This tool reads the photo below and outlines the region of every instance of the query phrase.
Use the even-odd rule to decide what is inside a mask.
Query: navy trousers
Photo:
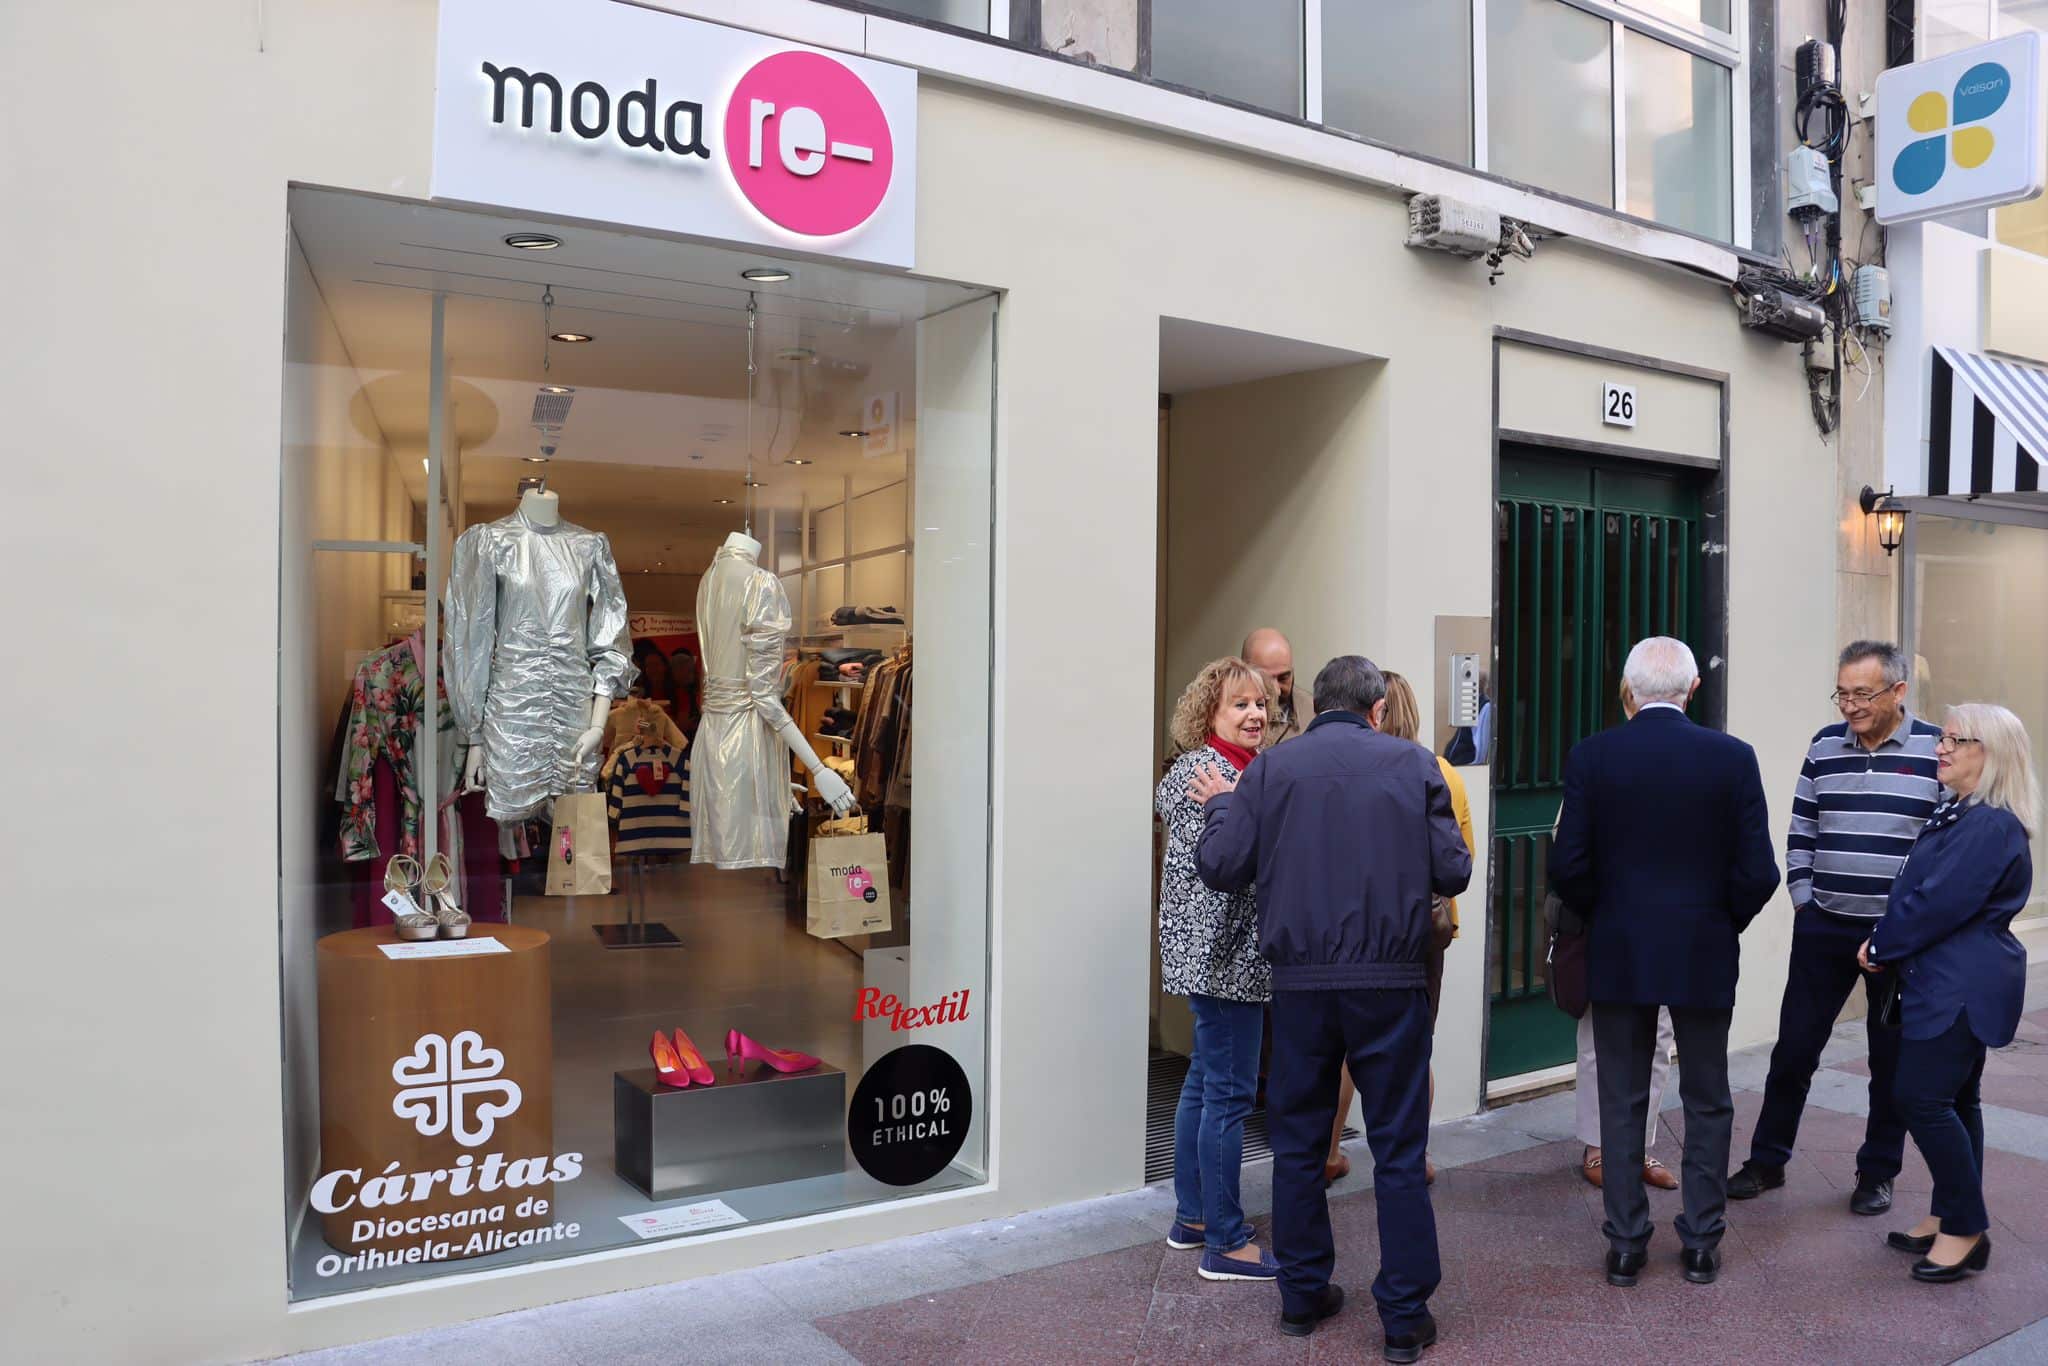
[[[1789,1162],[1813,1076],[1840,1012],[1858,980],[1865,983],[1866,999],[1874,981],[1856,962],[1857,949],[1870,935],[1875,923],[1849,920],[1808,908],[1797,913],[1777,1041],[1771,1056],[1765,1095],[1752,1139],[1750,1161],[1780,1168]],[[1901,1034],[1865,1020],[1870,1050],[1869,1114],[1864,1142],[1856,1157],[1857,1173],[1874,1180],[1895,1179],[1901,1168],[1907,1127],[1894,1098]]]
[[[1273,1046],[1267,1085],[1267,1120],[1274,1156],[1273,1252],[1279,1264],[1283,1313],[1307,1316],[1332,1278],[1336,1252],[1322,1175],[1335,1116],[1340,1069],[1348,1065],[1359,1096],[1373,1159],[1382,1265],[1371,1288],[1386,1332],[1399,1335],[1416,1329],[1441,1278],[1436,1229],[1424,1170],[1428,1130],[1428,1077],[1432,1043],[1427,995],[1421,988],[1275,991],[1271,1009]]]
[[[1989,1222],[1982,1184],[1984,1137],[1979,1087],[1986,1059],[1986,1046],[1973,1034],[1966,1016],[1959,1013],[1949,1030],[1933,1039],[1903,1041],[1897,1089],[1897,1101],[1934,1179],[1930,1212],[1940,1220],[1940,1232],[1954,1236],[1970,1236],[1988,1231]]]

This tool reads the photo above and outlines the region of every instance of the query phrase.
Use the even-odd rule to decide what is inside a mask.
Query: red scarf
[[[1213,732],[1208,737],[1207,743],[1210,748],[1220,755],[1240,774],[1244,771],[1255,756],[1255,751],[1243,747],[1224,740]]]

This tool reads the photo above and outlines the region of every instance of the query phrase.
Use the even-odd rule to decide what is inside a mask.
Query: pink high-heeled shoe
[[[654,1063],[660,1084],[683,1090],[692,1084],[692,1075],[667,1034],[658,1031],[653,1034],[650,1044],[650,1055]]]
[[[673,1047],[691,1083],[706,1086],[713,1085],[716,1079],[715,1074],[693,1042],[681,1028],[673,1031]]]
[[[821,1060],[814,1056],[793,1050],[773,1048],[760,1044],[736,1030],[729,1030],[727,1037],[727,1060],[729,1070],[737,1076],[747,1062],[762,1062],[780,1073],[793,1073],[805,1071],[820,1065]]]

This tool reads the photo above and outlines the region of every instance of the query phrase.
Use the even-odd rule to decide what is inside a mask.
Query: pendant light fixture
[[[757,371],[756,352],[758,309],[756,292],[750,290],[748,294],[746,351],[747,367],[746,447],[744,485],[746,489],[743,526],[747,535],[752,536],[751,526],[755,502],[754,491],[759,486],[754,479],[753,463],[754,447],[754,427]]]

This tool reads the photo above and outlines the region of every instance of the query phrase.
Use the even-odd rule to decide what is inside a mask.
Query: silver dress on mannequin
[[[781,699],[781,669],[791,622],[791,608],[780,580],[737,548],[721,548],[700,583],[695,612],[704,674],[701,720],[691,749],[692,861],[728,869],[784,866],[793,801],[791,756],[777,731],[789,718]]]
[[[623,697],[636,672],[630,656],[626,600],[607,537],[564,521],[546,527],[517,513],[469,528],[457,539],[443,605],[444,663],[449,700],[461,742],[484,747],[488,815],[503,822],[535,815],[555,794],[595,789],[601,745],[579,766],[573,755],[575,741],[589,725],[593,696]]]

